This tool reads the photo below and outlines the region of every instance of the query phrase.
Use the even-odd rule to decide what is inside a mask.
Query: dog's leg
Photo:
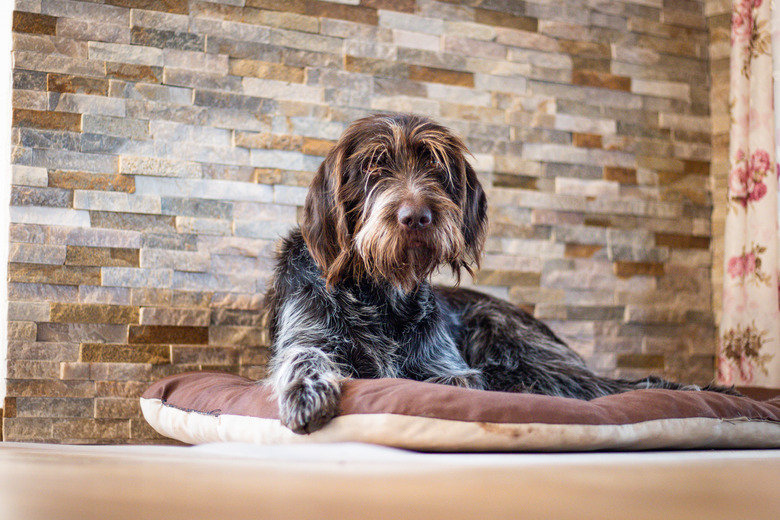
[[[323,427],[337,413],[340,399],[340,382],[343,378],[336,365],[325,352],[316,347],[293,346],[283,349],[275,359],[272,368],[272,383],[278,398],[280,419],[284,425],[299,434],[310,433]]]
[[[562,341],[546,326],[510,303],[473,291],[461,289],[451,290],[439,289],[439,293],[459,319],[461,334],[458,341],[461,354],[468,364],[482,372],[486,388],[490,390],[533,393],[548,395],[589,399],[621,391],[619,383],[599,376],[589,369],[582,358]]]
[[[454,308],[458,309],[465,333],[461,339],[460,351],[471,367],[481,369],[487,390],[522,392],[585,399],[590,399],[631,390],[653,388],[679,390],[700,390],[697,386],[680,384],[652,376],[636,381],[603,377],[589,369],[583,359],[552,332],[547,326],[510,304],[472,291],[460,290],[440,290]],[[711,386],[702,389],[739,395],[733,388]]]
[[[485,385],[482,373],[479,369],[469,367],[461,355],[453,339],[441,323],[430,337],[411,347],[412,351],[408,357],[403,369],[415,379],[436,383],[476,389],[483,389]]]
[[[283,304],[277,319],[277,330],[274,339],[270,381],[278,401],[280,418],[283,424],[297,433],[310,433],[321,428],[337,413],[340,399],[340,383],[345,377],[335,360],[333,353],[339,334],[329,328],[321,313],[321,309],[309,299],[290,297]]]

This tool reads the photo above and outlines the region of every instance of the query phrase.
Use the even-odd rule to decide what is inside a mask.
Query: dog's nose
[[[401,226],[409,230],[423,229],[432,223],[432,215],[431,211],[427,206],[423,205],[403,204],[398,212],[398,220]]]

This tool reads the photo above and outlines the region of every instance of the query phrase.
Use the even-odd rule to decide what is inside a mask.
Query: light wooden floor
[[[281,519],[308,518],[412,520],[445,518],[510,519],[605,518],[636,519],[780,519],[780,450],[732,452],[671,452],[642,454],[452,455],[419,454],[360,445],[273,448],[236,445],[216,445],[194,448],[154,447],[77,447],[0,443],[0,518],[9,520],[130,519]]]

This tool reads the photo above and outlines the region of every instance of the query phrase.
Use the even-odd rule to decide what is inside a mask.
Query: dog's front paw
[[[340,388],[338,383],[321,379],[306,379],[291,384],[282,394],[279,399],[279,411],[282,424],[298,434],[307,434],[319,430],[333,418],[338,412],[340,397]]]

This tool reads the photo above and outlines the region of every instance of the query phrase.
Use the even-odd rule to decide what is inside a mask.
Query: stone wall
[[[727,209],[727,184],[730,167],[729,162],[729,139],[730,119],[729,104],[730,82],[730,30],[732,7],[732,0],[706,0],[706,13],[710,36],[711,102],[712,136],[712,150],[711,177],[713,201],[712,226],[712,253],[713,308],[716,325],[720,323],[720,314],[722,306],[722,294],[724,263],[724,243],[725,221]]]
[[[262,378],[269,351],[256,313],[267,280],[274,241],[297,221],[311,174],[345,126],[356,117],[379,111],[412,111],[433,116],[465,138],[489,195],[491,228],[482,270],[473,283],[528,309],[547,322],[603,374],[634,377],[650,373],[701,383],[713,377],[714,332],[710,280],[710,46],[704,0],[562,1],[466,0],[460,3],[425,0],[100,0],[15,0],[14,29],[13,155],[9,279],[8,395],[4,409],[5,439],[64,442],[160,442],[140,418],[137,397],[151,381],[175,372],[214,368]]]

